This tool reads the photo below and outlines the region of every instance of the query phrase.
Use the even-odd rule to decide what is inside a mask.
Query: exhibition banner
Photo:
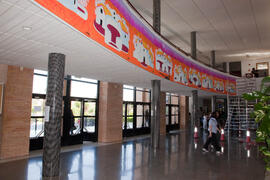
[[[236,95],[236,81],[233,77],[217,71],[193,60],[168,43],[168,42],[156,33],[153,30],[132,8],[126,0],[31,0],[40,6],[56,16],[63,21],[82,33],[89,38],[95,41],[107,49],[118,55],[127,61],[134,64],[143,69],[161,77],[177,83],[181,85],[222,94]]]

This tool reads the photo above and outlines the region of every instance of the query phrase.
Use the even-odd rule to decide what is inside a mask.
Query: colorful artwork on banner
[[[111,6],[104,1],[106,0],[96,0],[95,5],[95,12],[96,18],[93,24],[97,31],[104,36],[104,39],[105,43],[111,46],[119,51],[124,51],[122,52],[128,53],[129,49],[129,43],[130,37],[129,28],[126,23],[126,20],[119,15],[116,11],[116,10],[110,7]]]
[[[65,22],[85,35],[126,60],[146,70],[159,76],[183,85],[195,88],[224,94],[229,93],[232,95],[236,95],[236,86],[235,79],[224,74],[216,72],[205,66],[197,64],[177,50],[171,47],[160,37],[152,31],[137,18],[124,0],[32,0],[58,17]]]
[[[187,74],[188,70],[187,67],[186,67],[182,64],[175,64],[174,69],[174,81],[177,82],[181,83],[182,84],[187,86],[188,84],[188,72]]]
[[[133,53],[133,57],[137,60],[145,67],[149,67],[154,68],[154,57],[153,48],[144,41],[139,37],[135,35],[134,34],[133,41],[134,50]]]

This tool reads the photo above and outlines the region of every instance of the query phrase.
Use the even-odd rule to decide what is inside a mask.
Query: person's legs
[[[216,151],[220,151],[221,147],[220,149],[219,143],[217,139],[217,134],[213,133],[212,134],[212,143]]]
[[[204,149],[208,150],[208,147],[209,145],[212,141],[212,137],[208,137],[207,141],[206,142],[203,147]]]

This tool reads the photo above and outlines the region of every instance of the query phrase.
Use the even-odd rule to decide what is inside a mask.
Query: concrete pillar
[[[199,119],[198,114],[199,110],[198,103],[198,92],[197,90],[193,90],[192,93],[192,107],[191,122],[191,127],[193,131],[194,127],[194,126],[198,126],[199,124]]]
[[[33,69],[21,67],[5,65],[0,65],[0,81],[4,82],[3,103],[2,113],[0,116],[0,159],[10,159],[29,155],[29,144],[31,112],[32,93],[33,79]]]
[[[161,19],[160,21],[161,17],[160,19],[161,13],[161,7],[160,0],[153,0],[153,24],[154,30],[159,33],[160,33],[161,29],[160,31]]]
[[[180,96],[180,129],[186,129],[187,127],[188,122],[189,118],[189,97],[187,96]]]
[[[60,159],[61,137],[62,101],[63,101],[63,87],[65,64],[65,55],[57,53],[49,53],[48,70],[48,78],[47,85],[46,102],[46,106],[49,107],[48,121],[45,120],[44,142],[43,145],[43,169],[42,173],[43,177],[52,177],[59,176],[60,164]],[[45,118],[46,119],[46,115]]]
[[[226,62],[224,62],[222,63],[223,69],[224,70],[222,71],[227,72],[227,67]]]
[[[110,143],[111,142],[122,142],[122,125],[123,97],[123,85],[121,84],[106,82],[100,82],[99,93],[99,111],[98,132],[98,142]]]
[[[197,57],[196,50],[197,52],[196,43],[196,32],[194,31],[192,32],[191,33],[191,57],[196,60],[197,58]]]
[[[160,135],[165,135],[166,133],[166,92],[161,92],[160,95]]]
[[[216,111],[216,96],[212,96],[211,99],[211,108],[212,112]]]
[[[160,129],[160,80],[152,80],[151,83],[152,90],[151,91],[151,146],[155,149],[159,147]]]
[[[216,67],[215,56],[215,52],[213,49],[211,52],[211,67],[215,68]]]

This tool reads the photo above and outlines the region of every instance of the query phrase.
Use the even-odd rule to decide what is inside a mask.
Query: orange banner
[[[187,57],[177,50],[171,47],[161,38],[148,27],[141,22],[134,14],[133,10],[122,0],[38,0],[32,0],[55,15],[65,22],[85,35],[126,60],[156,75],[182,85],[213,92],[224,94],[228,93],[231,95],[236,95],[236,83],[234,78],[212,70],[191,60]]]

